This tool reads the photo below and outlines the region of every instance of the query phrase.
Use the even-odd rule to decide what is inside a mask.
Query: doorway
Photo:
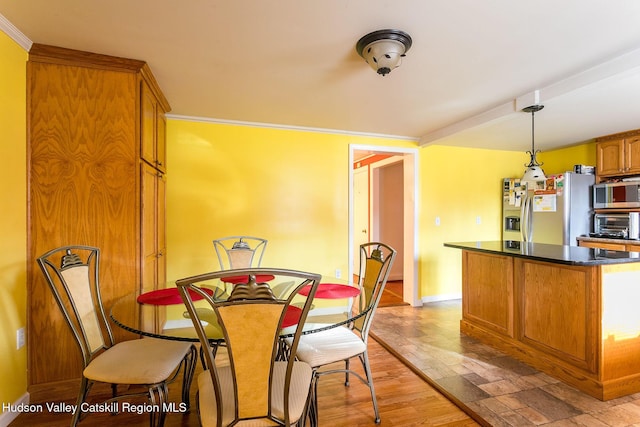
[[[395,277],[401,277],[403,283],[402,300],[413,306],[423,305],[418,297],[417,268],[417,207],[415,202],[417,198],[417,149],[405,148],[356,145],[350,145],[349,192],[349,255],[350,277],[357,271],[358,257],[358,245],[366,241],[384,241],[398,250],[398,257],[395,264]],[[392,215],[401,215],[401,220],[384,225],[390,209],[395,211]],[[390,185],[396,186],[394,191],[399,198],[384,195],[385,187]],[[362,169],[353,167],[359,162],[367,163],[369,173],[364,173]],[[390,230],[399,224],[401,230]],[[392,242],[394,235],[400,234],[399,238]],[[382,199],[392,197],[387,203]]]

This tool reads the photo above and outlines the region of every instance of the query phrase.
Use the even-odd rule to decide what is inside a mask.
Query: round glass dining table
[[[200,341],[174,282],[168,282],[165,288],[141,294],[134,293],[121,297],[114,302],[109,312],[110,319],[121,328],[139,335],[164,339],[195,342]],[[359,287],[331,280],[331,283],[320,283],[311,310],[304,325],[303,334],[309,334],[349,324],[366,314],[353,309],[353,303],[359,292]],[[211,342],[223,341],[223,333],[215,318],[215,314],[206,301],[196,301],[196,307],[201,319],[205,324],[205,330]],[[217,301],[224,301],[228,295],[224,283],[205,283],[201,286]],[[296,322],[294,310],[280,334],[285,337],[292,332],[293,326]],[[299,293],[304,296],[309,289],[302,288]],[[290,308],[295,310],[295,301]]]

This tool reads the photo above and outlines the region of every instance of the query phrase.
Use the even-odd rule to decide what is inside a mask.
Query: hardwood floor
[[[462,411],[419,377],[386,350],[372,338],[369,342],[369,353],[382,421],[378,426],[433,426],[462,427],[478,425]],[[344,377],[339,374],[321,377],[319,388],[319,426],[375,426],[372,405],[368,389],[365,385],[353,377],[349,387],[343,386]],[[123,413],[114,416],[103,413],[93,413],[83,420],[78,426],[148,426],[148,414]],[[9,427],[56,427],[68,426],[71,418],[70,414],[53,414],[46,411],[42,413],[22,414],[11,423]],[[195,388],[195,381],[192,390],[192,410],[187,414],[174,413],[168,414],[165,425],[171,427],[199,425],[195,405]],[[170,388],[171,399],[176,402],[179,398],[180,384],[173,384]],[[90,397],[99,395],[108,396],[108,389],[94,389]],[[353,366],[360,364],[355,360]],[[69,404],[74,400],[67,400]]]
[[[379,303],[379,307],[388,307],[393,306],[410,305],[403,301],[403,280],[397,280],[395,281],[388,281],[386,285]]]

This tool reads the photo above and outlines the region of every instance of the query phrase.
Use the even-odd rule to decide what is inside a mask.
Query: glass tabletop
[[[139,335],[174,340],[195,342],[199,341],[191,320],[183,303],[174,282],[168,282],[165,288],[141,295],[136,293],[129,294],[116,300],[109,311],[110,318],[117,326]],[[358,295],[358,288],[346,283],[336,283],[336,279],[330,279],[325,283],[321,283],[304,326],[304,334],[314,333],[348,324],[365,315],[363,312],[357,313],[353,309],[354,295]],[[211,341],[223,341],[223,333],[209,304],[205,301],[197,301],[196,305],[202,320],[206,322],[205,330]],[[216,301],[224,301],[228,294],[228,284],[220,283],[207,283],[202,285]],[[282,330],[282,335],[285,336],[292,332],[294,321]],[[327,293],[320,292],[323,288],[331,291]],[[345,286],[341,293],[337,286]]]

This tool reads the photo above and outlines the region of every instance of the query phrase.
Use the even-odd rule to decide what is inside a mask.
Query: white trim
[[[354,249],[353,199],[353,173],[354,151],[368,151],[412,155],[413,160],[410,164],[405,157],[405,175],[412,172],[413,178],[413,194],[405,198],[405,205],[413,205],[413,211],[408,213],[405,208],[405,218],[408,214],[412,218],[411,222],[405,221],[405,225],[411,223],[413,231],[412,235],[405,235],[405,249],[404,280],[413,285],[410,287],[404,286],[404,300],[416,307],[422,305],[421,301],[418,297],[418,290],[420,286],[418,282],[418,242],[419,230],[418,223],[419,183],[419,169],[418,148],[390,147],[384,146],[349,144],[349,166],[348,193],[349,201],[348,209],[349,213],[348,228],[348,253],[349,277],[353,277]]]
[[[402,140],[418,142],[419,138],[404,136],[400,136],[359,132],[321,128],[266,123],[209,118],[203,117],[176,115],[177,114],[166,114],[166,118],[179,120],[218,124],[232,125],[265,128],[311,132],[342,135],[369,137],[388,139]]]
[[[0,427],[8,427],[12,421],[16,419],[20,414],[20,412],[15,412],[5,411],[0,414]],[[26,391],[17,401],[12,404],[12,406],[17,406],[22,404],[24,405],[28,405],[30,401],[30,394]]]
[[[31,49],[33,42],[16,27],[0,13],[0,29],[18,44],[27,52]]]
[[[494,121],[503,120],[514,114],[520,114],[522,108],[561,96],[587,86],[615,77],[624,77],[637,73],[640,68],[640,49],[635,49],[575,74],[543,87],[528,92],[493,108],[444,127],[427,133],[420,138],[419,146],[424,146],[446,137],[472,128],[484,126]]]
[[[462,298],[462,297],[461,293],[456,293],[452,294],[448,294],[431,296],[427,296],[422,298],[422,302],[423,304],[435,302],[439,302],[453,300],[458,300]]]

